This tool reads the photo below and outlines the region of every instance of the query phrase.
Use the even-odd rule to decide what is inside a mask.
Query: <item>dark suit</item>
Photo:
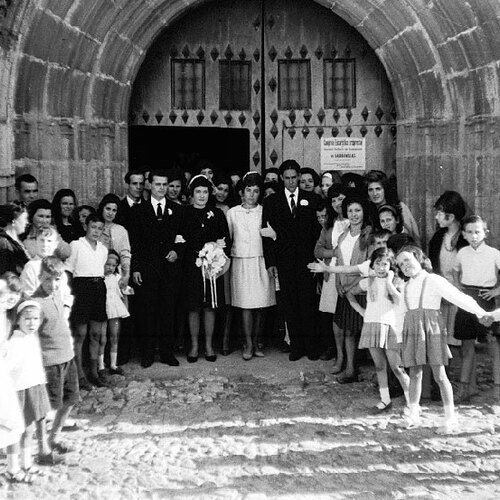
[[[277,234],[276,242],[269,238],[264,238],[264,255],[267,269],[271,266],[277,267],[281,291],[283,307],[291,341],[291,351],[297,353],[317,354],[319,348],[318,339],[315,334],[316,302],[316,281],[313,274],[307,269],[307,264],[314,261],[314,250],[321,228],[316,219],[317,198],[313,194],[297,189],[298,197],[295,217],[293,218],[284,190],[277,193],[264,200],[262,227],[266,227],[268,221]]]
[[[128,230],[130,230],[130,226],[133,219],[132,213],[140,206],[146,202],[143,198],[139,204],[130,206],[126,195],[119,203],[115,222],[123,226]]]
[[[133,208],[134,215],[130,223],[130,235],[132,251],[131,272],[141,272],[142,284],[136,288],[143,320],[141,336],[142,340],[142,359],[152,359],[156,342],[158,342],[161,358],[172,353],[174,338],[173,324],[174,320],[174,306],[176,295],[180,290],[180,283],[182,271],[181,262],[184,251],[184,243],[175,243],[176,236],[181,234],[181,228],[184,210],[182,206],[173,203],[166,199],[165,209],[162,221],[158,221],[155,211],[150,202],[144,202]],[[168,262],[166,257],[172,249],[177,253],[178,259],[172,263]]]

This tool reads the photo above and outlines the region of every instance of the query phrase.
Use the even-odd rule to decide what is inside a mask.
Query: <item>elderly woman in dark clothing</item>
[[[27,211],[22,205],[14,203],[12,204],[0,205],[0,275],[8,271],[15,272],[18,276],[22,271],[24,266],[29,259],[25,249],[20,240],[19,236],[25,232],[28,221]]]
[[[69,243],[83,236],[83,231],[79,223],[76,211],[77,207],[77,201],[75,193],[70,189],[60,189],[54,196],[52,203],[52,210],[53,222],[58,232],[61,236],[63,240]]]

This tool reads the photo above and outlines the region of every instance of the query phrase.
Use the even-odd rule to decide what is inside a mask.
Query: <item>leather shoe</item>
[[[213,354],[214,355],[205,355],[205,357],[206,361],[211,362],[215,362],[217,358],[217,355]]]
[[[187,359],[188,363],[194,363],[198,361],[198,356],[191,356],[187,355]]]
[[[296,361],[302,358],[303,357],[303,353],[301,352],[295,352],[291,351],[289,355],[289,360],[292,361]]]
[[[143,368],[147,368],[153,365],[154,360],[152,359],[154,358],[143,358],[141,361],[141,367]]]
[[[160,362],[167,365],[175,367],[175,366],[179,366],[179,362],[175,356],[171,353],[168,354],[160,357]]]

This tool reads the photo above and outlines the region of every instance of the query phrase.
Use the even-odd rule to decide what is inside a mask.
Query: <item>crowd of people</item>
[[[357,382],[360,351],[367,348],[375,366],[380,398],[374,412],[386,412],[391,406],[390,381],[392,374],[406,400],[406,425],[419,426],[423,370],[429,365],[444,406],[443,432],[452,432],[457,425],[452,387],[445,369],[453,352],[462,361],[458,399],[466,402],[475,389],[475,342],[489,342],[493,363],[494,397],[500,401],[500,310],[495,310],[495,300],[499,295],[500,252],[486,244],[487,222],[471,212],[459,193],[446,190],[434,205],[437,228],[424,255],[418,226],[409,208],[398,198],[395,180],[376,170],[362,175],[329,171],[320,174],[290,159],[262,173],[224,174],[205,161],[194,175],[179,169],[130,171],[125,175],[126,197],[106,194],[97,207],[78,204],[74,191],[61,188],[51,200],[38,198],[38,180],[27,173],[15,179],[18,199],[0,208],[0,447],[7,446],[7,476],[11,482],[30,482],[37,470],[32,460],[31,439],[36,427],[39,464],[58,464],[70,448],[60,437],[61,429],[79,397],[79,390],[110,385],[108,374],[122,375],[131,356],[138,353],[142,367],[147,368],[156,361],[178,367],[180,352],[191,365],[202,355],[210,364],[217,361],[217,349],[226,356],[237,343],[244,361],[265,355],[271,332],[282,332],[281,347],[293,362],[306,356],[311,360],[334,360],[331,370],[341,384]],[[212,248],[222,249],[226,257],[220,271],[210,278],[202,262]],[[51,412],[53,421],[48,433],[46,419]]]

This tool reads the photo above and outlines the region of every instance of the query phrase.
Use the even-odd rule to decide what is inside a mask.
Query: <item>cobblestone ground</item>
[[[469,405],[459,407],[459,416],[463,432],[452,436],[441,436],[435,433],[441,414],[441,404],[423,401],[424,427],[408,431],[401,426],[402,398],[396,399],[392,411],[382,415],[374,415],[369,411],[378,400],[370,367],[363,368],[364,382],[340,386],[329,373],[331,363],[302,360],[291,364],[283,353],[272,352],[264,358],[243,362],[238,352],[211,364],[202,359],[195,365],[189,365],[181,358],[181,368],[172,368],[156,363],[146,371],[133,363],[126,366],[127,377],[114,376],[112,388],[94,390],[85,394],[73,420],[82,428],[63,435],[76,449],[67,456],[67,464],[45,469],[35,485],[0,485],[0,498],[44,499],[171,498],[257,499],[262,498],[482,498],[500,498],[500,408],[490,405],[491,382],[485,363],[481,364],[480,393]],[[5,461],[2,457],[0,467],[4,469]]]

